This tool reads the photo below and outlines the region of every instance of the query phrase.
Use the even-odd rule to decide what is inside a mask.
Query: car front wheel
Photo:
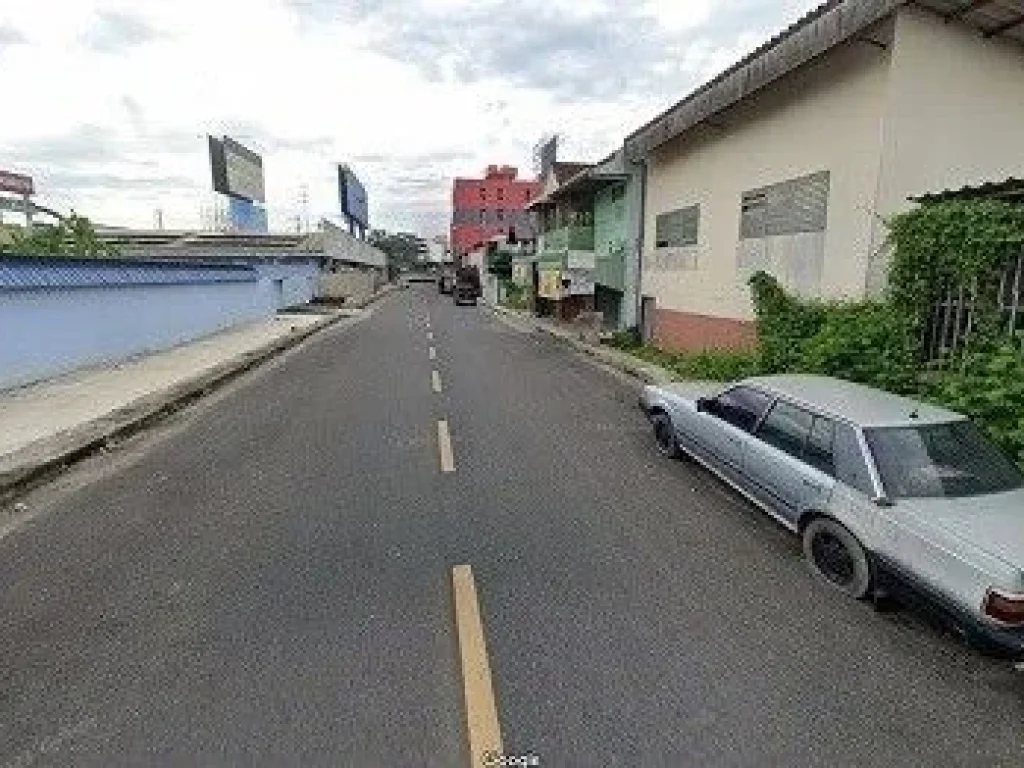
[[[659,412],[654,414],[651,420],[654,432],[655,443],[658,451],[661,455],[671,458],[679,458],[681,454],[677,442],[673,425],[669,416],[663,412]]]
[[[868,557],[859,541],[849,530],[835,520],[824,517],[817,517],[808,524],[803,533],[803,553],[813,573],[832,587],[855,599],[862,599],[868,594],[871,584],[871,570]]]

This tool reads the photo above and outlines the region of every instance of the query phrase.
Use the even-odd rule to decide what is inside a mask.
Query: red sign
[[[4,191],[24,195],[30,195],[34,194],[34,186],[32,177],[7,171],[0,170],[0,191]]]

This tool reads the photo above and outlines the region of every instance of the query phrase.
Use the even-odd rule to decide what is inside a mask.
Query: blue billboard
[[[248,200],[233,197],[229,197],[229,206],[228,213],[230,226],[233,231],[241,232],[268,233],[268,225],[266,209]]]
[[[338,171],[339,200],[343,217],[350,223],[363,230],[369,228],[367,195],[363,185],[353,172],[347,165],[339,164]]]

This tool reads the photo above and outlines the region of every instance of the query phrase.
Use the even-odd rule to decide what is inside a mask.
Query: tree
[[[30,228],[8,228],[6,238],[0,238],[0,252],[9,252],[16,255],[33,256],[60,256],[86,258],[96,258],[116,256],[118,252],[116,247],[100,239],[89,219],[73,212],[70,216],[61,220],[56,224],[37,224]]]
[[[393,268],[408,268],[422,261],[429,250],[426,241],[414,234],[408,233],[391,233],[384,230],[371,230],[367,236],[367,241],[385,253],[388,259],[389,266]]]

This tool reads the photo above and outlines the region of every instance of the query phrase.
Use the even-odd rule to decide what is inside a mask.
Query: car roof
[[[896,426],[913,426],[963,420],[964,416],[953,411],[867,386],[837,378],[817,375],[774,375],[748,378],[742,382],[806,405],[817,411],[831,415],[863,427]]]

